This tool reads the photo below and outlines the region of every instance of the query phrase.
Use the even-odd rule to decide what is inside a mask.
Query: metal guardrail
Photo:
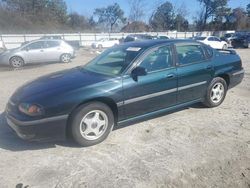
[[[117,39],[124,38],[130,34],[136,34],[134,33],[60,33],[56,34],[16,34],[12,35],[4,34],[0,35],[0,40],[4,41],[5,44],[8,49],[19,47],[22,43],[29,41],[38,39],[45,36],[52,36],[50,35],[57,36],[61,36],[64,40],[69,41],[79,42],[79,46],[90,46],[93,42],[98,40],[102,38],[119,38]],[[198,35],[202,34],[204,36],[212,35],[213,32],[207,31],[200,33],[202,32],[174,32],[170,31],[168,32],[153,32],[145,33],[150,35],[159,36],[168,36],[172,38],[189,38]]]

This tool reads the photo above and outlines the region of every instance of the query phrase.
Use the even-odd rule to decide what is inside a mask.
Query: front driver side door
[[[44,42],[42,41],[36,41],[38,42],[34,42],[30,44],[25,47],[24,47],[23,51],[23,55],[26,62],[30,63],[34,63],[43,62],[45,57],[47,57],[44,54]]]
[[[145,76],[139,76],[137,82],[132,78],[130,74],[124,75],[123,78],[124,104],[125,114],[127,119],[155,111],[172,106],[176,104],[177,92],[177,77],[176,68],[173,61],[173,47],[168,45],[155,48],[147,52],[141,57],[136,66],[144,67],[147,73]]]

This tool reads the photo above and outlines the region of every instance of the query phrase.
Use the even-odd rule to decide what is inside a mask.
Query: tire
[[[224,44],[222,48],[224,50],[226,50],[228,48],[226,44]]]
[[[72,115],[70,129],[71,127],[71,134],[75,142],[84,147],[91,146],[99,143],[105,140],[109,134],[112,130],[114,125],[114,116],[112,110],[106,105],[102,103],[98,102],[91,102],[93,103],[89,103],[82,105],[78,108],[76,110]]]
[[[210,108],[219,106],[224,100],[226,96],[227,90],[227,85],[226,81],[222,78],[221,77],[217,77],[213,79],[208,87],[205,98],[204,102],[203,102],[205,106],[210,107]]]
[[[24,66],[25,63],[23,59],[22,58],[18,56],[13,56],[15,57],[11,57],[9,61],[11,67],[15,68],[19,68]]]
[[[98,46],[99,51],[100,50],[104,47],[100,44]]]
[[[63,54],[62,54],[60,58],[60,61],[63,63],[69,63],[71,60],[71,55],[67,53]]]

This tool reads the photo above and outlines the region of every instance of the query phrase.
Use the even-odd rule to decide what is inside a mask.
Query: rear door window
[[[46,43],[46,47],[49,48],[58,47],[60,45],[59,41],[47,41]]]
[[[220,42],[220,39],[216,37],[212,37],[214,38],[214,41]]]
[[[210,37],[209,36],[208,41],[215,41],[214,37]]]
[[[205,56],[202,48],[201,45],[179,45],[177,46],[176,47],[177,54],[178,58],[178,61],[179,65],[185,65],[200,62],[204,60],[205,60]]]

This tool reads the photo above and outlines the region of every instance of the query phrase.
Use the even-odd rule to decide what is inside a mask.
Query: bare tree
[[[187,9],[186,4],[183,2],[177,9],[176,7],[175,14],[176,14],[175,23],[177,31],[186,31],[188,28],[189,23],[188,22],[187,17],[189,13]]]
[[[142,20],[145,15],[145,0],[128,0],[128,1],[130,8],[129,21],[133,22],[142,21]]]
[[[124,11],[120,8],[119,4],[115,3],[113,5],[109,5],[109,6],[103,8],[99,8],[95,9],[94,14],[94,15],[98,17],[98,23],[103,24],[107,24],[109,26],[110,30],[110,32],[112,32],[115,25],[117,25],[120,21],[120,23],[124,23],[126,20],[126,18],[124,16]]]

